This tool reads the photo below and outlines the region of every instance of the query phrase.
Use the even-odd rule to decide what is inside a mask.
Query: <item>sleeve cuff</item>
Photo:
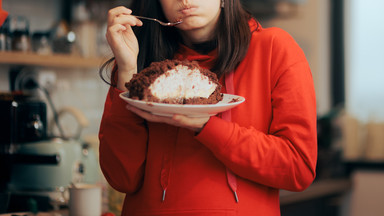
[[[231,122],[226,121],[216,116],[212,116],[209,120],[203,129],[196,137],[196,139],[202,143],[213,152],[220,152],[225,150],[234,132],[234,124]]]

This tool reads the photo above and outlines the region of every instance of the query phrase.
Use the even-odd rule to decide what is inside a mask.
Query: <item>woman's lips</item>
[[[186,7],[180,10],[180,12],[184,15],[192,15],[197,9],[197,7]]]

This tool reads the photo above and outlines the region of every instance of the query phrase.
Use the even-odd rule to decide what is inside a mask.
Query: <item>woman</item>
[[[111,87],[107,97],[100,130],[100,164],[105,177],[113,188],[126,194],[122,215],[280,215],[279,202],[279,189],[301,191],[308,187],[314,179],[317,153],[316,132],[316,107],[312,76],[304,54],[294,40],[283,30],[276,28],[265,29],[243,9],[239,0],[134,0],[131,9],[120,7],[109,10],[107,40],[114,54]],[[211,117],[198,118],[176,115],[170,118],[157,116],[127,105],[118,94],[127,90],[124,85],[133,75],[153,62],[165,59],[185,59],[198,61],[200,66],[208,68],[217,74],[223,86],[222,92],[240,95],[247,99],[244,103],[230,111]],[[174,27],[164,27],[154,22],[140,21],[131,14],[152,17],[172,22],[182,18],[182,23]]]

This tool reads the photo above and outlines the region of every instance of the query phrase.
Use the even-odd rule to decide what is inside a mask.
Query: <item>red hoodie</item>
[[[279,28],[256,28],[255,22],[251,22],[251,29],[254,30],[247,55],[233,73],[233,92],[246,98],[245,102],[230,111],[231,121],[224,120],[220,115],[211,117],[201,132],[196,137],[193,131],[164,124],[147,122],[125,109],[125,102],[119,98],[119,90],[111,88],[108,94],[100,130],[100,162],[103,173],[112,187],[126,194],[122,215],[202,215],[206,216],[239,215],[280,215],[279,200],[279,189],[301,191],[308,187],[314,179],[317,153],[316,120],[316,107],[314,87],[311,72],[304,54],[292,37]],[[198,60],[201,66],[209,68],[212,64],[215,52],[203,56],[183,46],[175,58],[182,59]],[[222,78],[223,92],[227,92],[226,84]],[[234,186],[238,196],[238,203],[233,194]]]

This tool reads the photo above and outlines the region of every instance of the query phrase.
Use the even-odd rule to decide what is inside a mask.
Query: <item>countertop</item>
[[[294,192],[282,190],[280,192],[280,205],[286,205],[308,200],[314,199],[330,195],[336,194],[340,194],[350,190],[351,186],[351,181],[348,179],[329,179],[325,180],[320,180],[316,181],[305,190],[301,192]]]
[[[344,193],[351,189],[351,181],[348,179],[329,179],[325,180],[320,180],[316,181],[305,190],[301,192],[294,192],[283,190],[280,191],[280,205],[287,205],[301,202],[303,201],[315,199],[331,195],[340,194]],[[68,214],[65,210],[60,212],[56,212],[56,215],[54,212],[48,213],[40,213],[35,215],[28,213],[24,213],[0,214],[0,216],[53,216],[60,215],[64,216]]]

